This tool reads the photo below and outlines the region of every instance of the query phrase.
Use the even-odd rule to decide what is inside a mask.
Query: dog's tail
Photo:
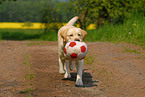
[[[67,24],[67,26],[73,26],[78,19],[80,17],[76,16],[70,20]]]

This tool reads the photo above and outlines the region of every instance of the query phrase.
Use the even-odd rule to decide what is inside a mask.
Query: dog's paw
[[[64,78],[68,79],[71,78],[71,75],[66,73],[65,72]]]
[[[66,72],[63,70],[59,70],[60,75],[61,74],[64,74]]]
[[[83,83],[81,79],[78,79],[76,82],[76,86],[83,86]]]

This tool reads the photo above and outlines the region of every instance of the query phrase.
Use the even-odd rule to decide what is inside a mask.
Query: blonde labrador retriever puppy
[[[72,41],[83,41],[85,38],[87,34],[87,32],[79,28],[77,28],[73,26],[76,21],[77,21],[79,17],[75,16],[77,17],[72,18],[68,23],[67,25],[62,27],[58,32],[58,44],[59,52],[58,50],[59,60],[59,73],[64,73],[64,75],[65,73],[64,78],[71,78],[70,71],[69,73],[67,62],[66,63],[67,58],[65,57],[64,48],[67,42]],[[77,73],[76,84],[77,86],[81,86],[83,85],[82,78],[82,72],[84,61],[85,60],[78,60],[76,61]],[[72,71],[73,68],[73,64],[71,60],[70,59],[69,65],[71,66],[69,66]]]

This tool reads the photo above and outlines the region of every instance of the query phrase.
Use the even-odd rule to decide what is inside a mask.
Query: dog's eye
[[[81,34],[78,34],[78,36],[81,36]]]
[[[72,34],[68,36],[74,36]]]

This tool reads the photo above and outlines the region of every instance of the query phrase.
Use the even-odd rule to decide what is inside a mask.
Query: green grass
[[[142,53],[137,51],[138,50],[132,49],[134,50],[129,49],[125,49],[125,52],[133,53],[140,54]]]
[[[49,32],[46,34],[43,33],[44,30],[40,29],[0,29],[0,40],[39,40],[37,41],[41,40],[48,41],[46,40],[52,41],[56,41],[57,39],[57,37],[56,32]]]
[[[34,77],[35,79],[35,75],[31,73],[27,73],[24,78],[32,80]]]
[[[25,40],[38,39],[41,34],[42,34],[42,30],[38,30],[28,29],[0,29],[0,39],[5,40]]]
[[[85,60],[85,64],[87,64],[92,65],[95,60],[93,56],[89,55],[90,56],[86,56]]]
[[[26,54],[23,59],[24,62],[23,63],[28,69],[30,66],[29,61],[31,57],[29,54]]]
[[[95,30],[87,30],[88,34],[86,38],[87,41],[104,41],[119,42],[123,42],[132,43],[138,45],[139,45],[145,48],[145,17],[142,15],[133,15],[135,16],[131,15],[133,16],[125,20],[123,24],[115,24],[117,25],[109,24],[105,25]]]
[[[144,54],[145,52],[140,52],[135,49],[133,49],[123,48],[126,50],[123,52],[134,53],[140,55],[138,58],[139,59],[145,59],[145,55]]]
[[[34,77],[35,79],[35,74],[33,74],[30,66],[31,66],[30,61],[29,63],[31,56],[28,54],[26,54],[23,59],[23,63],[26,67],[26,71],[27,71],[26,75],[23,77],[26,79],[30,79],[31,81]]]
[[[24,94],[33,92],[35,90],[31,88],[27,88],[26,90],[22,91],[20,91],[20,94]]]

